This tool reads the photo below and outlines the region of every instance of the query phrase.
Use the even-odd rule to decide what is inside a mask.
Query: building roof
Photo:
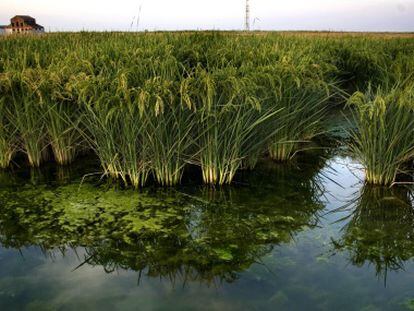
[[[27,15],[17,15],[15,16],[11,19],[20,18],[24,20],[36,20],[32,17]]]

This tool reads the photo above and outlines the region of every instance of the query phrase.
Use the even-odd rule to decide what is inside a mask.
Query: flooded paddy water
[[[289,165],[281,165],[264,160],[255,171],[240,174],[232,186],[213,189],[191,181],[172,189],[146,187],[142,191],[125,190],[94,175],[85,176],[85,172],[95,173],[94,160],[80,160],[68,169],[49,164],[38,171],[23,168],[0,172],[0,310],[61,310],[275,310],[414,310],[414,239],[413,191],[407,187],[379,188],[365,186],[359,165],[346,157],[337,155],[326,156],[304,156]]]

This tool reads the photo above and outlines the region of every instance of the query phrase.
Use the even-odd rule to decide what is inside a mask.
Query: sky
[[[15,15],[30,15],[36,18],[38,23],[42,25],[49,31],[77,31],[81,30],[100,31],[120,30],[124,31],[149,30],[204,30],[208,29],[225,30],[236,30],[244,28],[245,0],[115,0],[110,1],[98,0],[0,0],[0,24],[8,24],[11,17]],[[320,30],[343,31],[407,31],[414,32],[414,0],[259,0],[250,0],[252,28],[259,30]]]

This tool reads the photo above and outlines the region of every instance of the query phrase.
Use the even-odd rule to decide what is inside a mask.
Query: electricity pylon
[[[250,31],[250,5],[249,0],[246,0],[246,4],[245,21],[245,31]]]

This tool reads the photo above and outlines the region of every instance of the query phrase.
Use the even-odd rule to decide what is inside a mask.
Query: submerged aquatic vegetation
[[[65,185],[47,184],[43,183],[15,188],[6,175],[6,183],[0,186],[0,204],[2,208],[0,215],[0,241],[4,247],[20,248],[29,245],[39,246],[47,255],[57,249],[64,252],[69,248],[85,247],[85,252],[79,255],[80,264],[103,266],[108,274],[121,268],[144,273],[149,276],[181,280],[181,278],[209,284],[218,281],[233,282],[239,271],[243,271],[256,262],[278,245],[289,243],[298,232],[317,225],[316,213],[323,207],[308,191],[307,187],[295,178],[292,184],[280,181],[287,186],[281,191],[268,191],[265,197],[247,188],[217,189],[211,198],[212,188],[208,187],[187,189],[189,193],[168,190],[139,192],[112,186],[71,183]],[[291,194],[299,189],[294,185],[299,185],[301,195],[292,198]],[[233,197],[228,195],[227,190],[235,192]]]
[[[404,172],[405,164],[413,159],[414,155],[414,105],[413,107],[414,97],[413,86],[396,85],[388,89],[379,88],[377,89],[369,88],[366,93],[357,92],[351,97],[350,102],[354,110],[352,120],[356,126],[351,132],[351,140],[349,148],[351,155],[361,162],[365,169],[367,182],[372,184],[385,185],[390,185],[395,182],[398,174]]]

